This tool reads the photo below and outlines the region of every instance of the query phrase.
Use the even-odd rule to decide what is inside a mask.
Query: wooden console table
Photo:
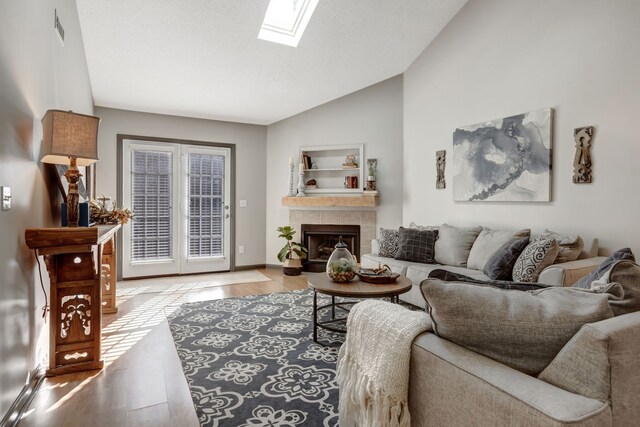
[[[102,369],[103,365],[101,357],[101,327],[102,313],[116,313],[115,300],[116,291],[115,250],[115,235],[121,225],[103,225],[94,227],[26,229],[25,236],[27,246],[43,256],[50,279],[50,344],[48,376],[88,370]]]

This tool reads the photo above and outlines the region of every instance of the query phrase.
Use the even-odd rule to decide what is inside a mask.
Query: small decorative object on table
[[[376,284],[388,284],[395,283],[400,275],[392,272],[389,266],[385,264],[385,265],[376,269],[360,269],[357,273],[360,280],[367,283]]]
[[[348,251],[347,246],[343,241],[342,236],[339,236],[339,242],[335,245],[335,249],[327,262],[327,266],[326,271],[328,276],[332,281],[340,283],[351,281],[356,276],[356,262],[352,254]]]
[[[314,179],[309,179],[305,184],[305,189],[318,189],[317,181]]]
[[[100,201],[92,200],[90,202],[90,223],[102,225],[109,224],[125,224],[134,217],[134,216],[130,209],[126,208],[118,208],[115,202],[112,202],[110,198],[102,196],[98,200]]]

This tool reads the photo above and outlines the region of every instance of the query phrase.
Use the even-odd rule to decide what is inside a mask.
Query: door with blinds
[[[132,208],[134,217],[130,225],[123,228],[123,262],[122,271],[125,278],[160,275],[223,271],[230,270],[230,150],[226,148],[140,141],[124,139],[123,144],[123,204]]]

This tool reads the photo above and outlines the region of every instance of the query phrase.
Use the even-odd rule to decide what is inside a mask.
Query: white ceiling
[[[409,65],[435,37],[464,4],[467,0],[320,0],[297,49],[257,39],[269,0],[111,0],[107,1],[77,0],[90,77],[96,105],[131,110],[259,124],[270,124],[404,72]]]

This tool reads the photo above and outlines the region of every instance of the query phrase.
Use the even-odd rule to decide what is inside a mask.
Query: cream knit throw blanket
[[[407,400],[408,392],[410,351],[412,340],[420,333],[432,327],[427,313],[423,311],[411,311],[399,305],[377,300],[366,300],[355,305],[348,316],[346,341],[339,351],[337,371],[337,382],[339,386],[339,419],[341,427],[364,426],[381,427],[392,426],[409,427],[411,423]]]

